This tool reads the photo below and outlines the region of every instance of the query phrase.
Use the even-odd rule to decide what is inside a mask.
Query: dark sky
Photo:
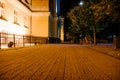
[[[61,15],[66,16],[66,13],[72,8],[77,5],[79,5],[77,4],[81,1],[79,0],[60,0],[60,2],[61,6],[60,4],[61,11]]]
[[[64,18],[64,29],[65,35],[68,30],[68,26],[67,25],[68,21],[67,23],[66,13],[69,12],[70,9],[74,8],[74,6],[77,6],[80,1],[81,0],[60,0],[60,11],[61,9],[60,13],[61,11],[61,16],[65,17]]]

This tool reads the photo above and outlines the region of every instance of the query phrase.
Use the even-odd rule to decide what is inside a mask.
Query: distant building
[[[64,20],[65,19],[61,18],[60,13],[60,0],[49,0],[50,4],[49,2],[50,6],[49,5],[50,14],[50,20],[49,24],[50,22],[49,26],[50,25],[49,29],[50,35],[49,33],[49,38],[50,40],[48,41],[53,42],[58,42],[62,41],[63,43],[64,39],[64,26],[63,22],[64,24]]]
[[[0,0],[0,46],[11,41],[18,43],[23,43],[24,41],[22,39],[24,37],[18,37],[21,39],[16,39],[18,38],[16,36],[14,41],[12,40],[14,39],[9,38],[9,34],[20,35],[29,36],[33,36],[39,38],[43,38],[49,41],[50,42],[57,42],[62,39],[63,42],[64,31],[62,26],[64,25],[60,25],[58,24],[63,24],[63,19],[58,17],[60,17],[60,2],[58,6],[58,2],[61,0]],[[43,43],[46,43],[46,41],[44,42],[43,40]],[[61,31],[62,28],[62,33]],[[39,40],[38,41],[39,43]]]

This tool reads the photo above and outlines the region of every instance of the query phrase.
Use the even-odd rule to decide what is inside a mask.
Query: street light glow
[[[79,4],[80,5],[82,6],[84,3],[83,1],[80,1]]]

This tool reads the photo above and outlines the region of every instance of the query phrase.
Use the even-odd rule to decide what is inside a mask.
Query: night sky
[[[61,11],[61,15],[65,17],[67,12],[69,12],[70,9],[77,5],[79,5],[77,4],[81,1],[79,0],[60,0],[61,2],[60,1],[61,6],[60,4]]]
[[[68,31],[68,29],[67,22],[68,24],[67,20],[66,15],[70,10],[71,9],[78,5],[78,3],[81,1],[79,0],[60,0],[60,11],[61,9],[60,13],[61,11],[61,16],[65,17],[64,18],[64,30],[65,36]],[[66,36],[65,39],[66,41]]]

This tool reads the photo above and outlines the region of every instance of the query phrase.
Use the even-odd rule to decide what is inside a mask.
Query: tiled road
[[[68,45],[62,44],[64,45],[58,44],[51,44],[46,45],[43,45],[31,47],[22,48],[7,50],[0,50],[0,80],[120,80],[120,60],[119,60],[96,51],[93,51],[93,49],[88,48],[85,46],[72,45]]]

